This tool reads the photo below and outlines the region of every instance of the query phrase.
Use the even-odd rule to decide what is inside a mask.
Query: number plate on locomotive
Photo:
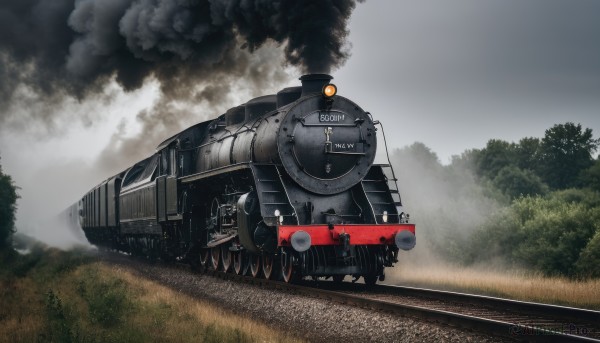
[[[340,113],[333,113],[321,112],[319,115],[319,120],[320,122],[324,122],[335,123],[344,122],[347,116],[346,114]]]

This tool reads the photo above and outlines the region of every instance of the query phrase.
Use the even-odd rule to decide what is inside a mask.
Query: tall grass
[[[85,252],[65,252],[41,249],[26,255],[0,256],[0,342],[162,342],[166,341],[181,342],[297,342],[295,338],[274,330],[251,319],[228,312],[145,279],[140,278],[122,269],[96,262]]]
[[[277,332],[263,324],[240,315],[221,309],[201,300],[195,299],[149,280],[140,278],[121,268],[102,264],[94,264],[101,275],[110,275],[123,281],[135,296],[138,308],[136,312],[140,314],[132,318],[130,324],[142,328],[154,337],[159,337],[158,341],[191,342],[296,342],[300,341],[284,333]]]
[[[582,280],[576,280],[560,277],[547,277],[537,273],[515,270],[506,270],[499,268],[467,268],[450,265],[432,264],[428,265],[405,263],[393,269],[388,278],[386,283],[473,293],[521,300],[555,304],[600,310],[600,279]]]

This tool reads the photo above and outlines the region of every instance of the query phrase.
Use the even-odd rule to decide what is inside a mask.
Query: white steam
[[[484,193],[484,189],[478,185],[472,173],[466,166],[456,163],[446,166],[442,165],[434,152],[421,143],[416,143],[408,147],[391,151],[391,161],[394,167],[405,212],[410,214],[411,222],[416,224],[417,245],[414,249],[400,254],[398,266],[389,271],[390,281],[401,280],[403,274],[410,270],[450,264],[454,261],[450,256],[459,256],[469,236],[486,220],[487,216],[499,208],[499,204]]]

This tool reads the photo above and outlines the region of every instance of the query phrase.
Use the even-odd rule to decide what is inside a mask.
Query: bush
[[[597,159],[594,164],[589,168],[581,172],[579,176],[579,182],[580,186],[587,187],[591,189],[596,191],[600,191],[600,159]]]
[[[71,342],[73,333],[70,325],[65,315],[63,303],[60,297],[56,295],[54,291],[51,288],[46,294],[46,298],[45,300],[47,313],[51,326],[50,337],[50,341]]]
[[[600,209],[590,209],[579,203],[566,203],[552,199],[530,198],[518,204],[523,210],[532,212],[532,217],[523,223],[521,229],[525,238],[516,248],[513,253],[514,258],[547,274],[559,274],[573,276],[575,272],[575,265],[581,252],[595,232],[600,221]]]
[[[87,269],[84,281],[79,284],[78,291],[88,304],[88,309],[91,321],[99,324],[105,327],[110,327],[119,324],[130,307],[130,303],[127,297],[127,286],[123,280],[119,279],[112,279],[104,280],[95,270]]]
[[[550,198],[569,203],[577,203],[582,205],[587,208],[592,209],[590,208],[600,207],[600,193],[589,189],[578,189],[573,188],[554,192],[549,195]]]
[[[560,275],[575,276],[579,271],[577,265],[580,254],[594,235],[600,228],[600,207],[590,207],[584,202],[573,202],[564,200],[576,194],[567,192],[552,195],[546,198],[540,197],[526,197],[515,200],[511,206],[491,217],[481,230],[474,235],[467,251],[467,261],[472,263],[482,260],[490,261],[499,258],[513,265],[522,266],[535,269],[549,275]],[[590,200],[583,193],[578,195]]]
[[[578,274],[585,277],[600,277],[600,229],[589,242],[585,248],[582,252],[576,265]]]
[[[548,192],[548,188],[536,174],[528,170],[523,170],[515,166],[509,166],[501,169],[493,180],[493,185],[510,198],[513,199],[523,196],[536,195],[543,195]]]

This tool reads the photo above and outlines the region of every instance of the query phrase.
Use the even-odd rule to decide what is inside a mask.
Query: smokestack
[[[333,78],[332,76],[325,74],[306,74],[308,75],[303,75],[300,79],[302,83],[302,97],[313,94],[317,93],[321,93],[324,86],[328,84]]]

